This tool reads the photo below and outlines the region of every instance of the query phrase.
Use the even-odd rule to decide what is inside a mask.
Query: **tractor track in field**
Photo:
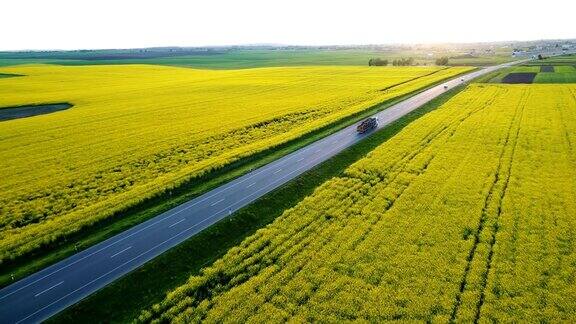
[[[498,166],[486,197],[478,225],[474,237],[474,243],[468,255],[466,265],[450,318],[451,323],[457,322],[458,313],[462,304],[462,296],[465,291],[468,284],[473,262],[478,256],[476,252],[481,242],[481,234],[486,230],[490,230],[486,228],[487,222],[494,218],[494,222],[491,229],[491,238],[489,242],[489,250],[486,262],[486,266],[482,278],[480,293],[480,297],[476,307],[474,322],[478,323],[481,308],[485,297],[485,290],[493,256],[493,248],[495,244],[498,227],[498,220],[501,213],[501,205],[505,195],[509,181],[513,158],[514,153],[520,128],[519,122],[523,114],[525,96],[517,106],[516,111],[508,130],[507,135],[502,147],[499,158]],[[495,198],[497,209],[496,215],[490,216],[490,207]],[[506,161],[506,154],[510,145],[512,152],[509,161]],[[500,182],[503,182],[502,190],[498,190]],[[514,133],[514,128],[518,122],[516,131]]]

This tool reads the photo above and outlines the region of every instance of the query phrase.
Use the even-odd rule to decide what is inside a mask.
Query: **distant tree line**
[[[444,56],[439,58],[438,57],[435,61],[435,64],[439,66],[444,66],[448,65],[449,59],[448,57]]]
[[[389,61],[385,59],[377,58],[371,58],[368,63],[369,66],[387,66],[389,63]]]
[[[411,57],[407,58],[402,58],[393,60],[392,63],[393,66],[410,66],[414,65],[414,59]]]
[[[411,58],[404,58],[396,59],[392,60],[391,64],[394,66],[410,66],[414,65],[414,59],[410,57]],[[371,58],[368,63],[369,66],[387,66],[390,62],[390,61],[386,59],[376,58]]]

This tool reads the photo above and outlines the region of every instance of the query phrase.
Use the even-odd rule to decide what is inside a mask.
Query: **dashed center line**
[[[186,220],[184,219],[182,219],[178,221],[177,222],[170,225],[169,228],[171,228],[176,225]]]
[[[276,174],[282,171],[282,169],[279,169],[275,171],[274,174]]]
[[[112,255],[111,258],[113,258],[118,255],[132,248],[132,246],[130,246]]]
[[[211,204],[210,206],[214,206],[225,200],[224,198],[221,199]]]
[[[296,161],[296,162],[300,162],[304,160],[304,158],[301,158]]]
[[[255,182],[250,184],[245,188],[249,188],[255,185],[257,183]]]
[[[34,295],[36,296],[33,297],[37,297],[58,286],[62,284],[65,281],[62,281],[58,283],[40,292]]]

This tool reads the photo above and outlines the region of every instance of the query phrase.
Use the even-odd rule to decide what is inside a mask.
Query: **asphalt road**
[[[316,166],[363,139],[373,133],[357,134],[353,125],[307,146],[179,206],[85,250],[0,290],[0,323],[39,322],[61,311],[144,264],[150,260],[189,238],[276,188]],[[379,121],[379,128],[383,128],[446,91],[445,86],[452,88],[464,82],[513,63],[485,68],[440,84],[386,109],[375,115]]]

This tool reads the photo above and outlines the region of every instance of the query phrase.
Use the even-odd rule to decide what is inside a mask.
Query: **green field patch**
[[[524,65],[538,66],[543,65],[569,65],[576,64],[576,55],[567,55],[563,56],[560,56],[552,57],[541,60],[536,60],[525,63]]]
[[[574,66],[568,65],[556,65],[558,66],[554,66],[554,72],[557,73],[576,73],[576,69]]]
[[[515,66],[512,70],[513,73],[537,73],[541,71],[539,66],[517,66],[516,68]]]
[[[68,103],[55,103],[53,104],[27,105],[25,106],[8,107],[0,108],[0,121],[4,121],[9,120],[29,117],[46,114],[68,109],[74,106]]]
[[[573,73],[539,73],[534,80],[534,83],[576,83],[576,72],[571,72]]]

